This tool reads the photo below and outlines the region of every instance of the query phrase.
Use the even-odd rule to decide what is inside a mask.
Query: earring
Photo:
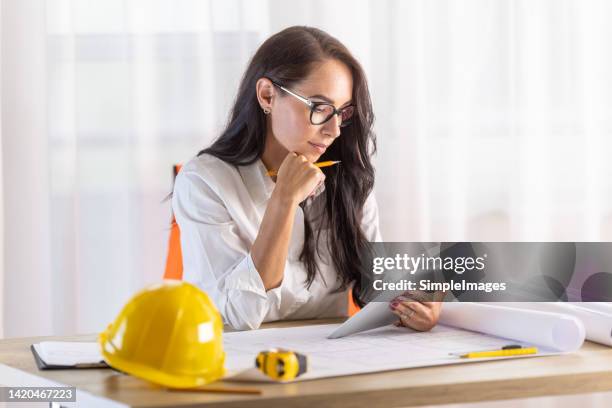
[[[269,108],[263,108],[264,115],[265,113],[266,115],[270,113],[271,112]]]

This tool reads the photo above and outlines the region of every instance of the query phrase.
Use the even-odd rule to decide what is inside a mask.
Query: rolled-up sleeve
[[[379,223],[379,213],[374,191],[372,191],[365,201],[363,210],[361,227],[366,239],[371,242],[382,242],[382,238]]]
[[[183,171],[176,178],[172,201],[173,212],[180,229],[182,255],[183,259],[183,279],[198,286],[210,296],[223,317],[225,323],[239,330],[254,329],[259,327],[270,307],[277,307],[280,303],[280,287],[267,291],[251,257],[250,251],[251,243],[246,240],[237,227],[222,199],[206,181],[198,173]]]

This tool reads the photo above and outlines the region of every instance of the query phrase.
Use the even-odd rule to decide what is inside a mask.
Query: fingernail
[[[394,308],[396,308],[399,304],[399,302],[398,301],[394,301],[391,303],[391,307]]]

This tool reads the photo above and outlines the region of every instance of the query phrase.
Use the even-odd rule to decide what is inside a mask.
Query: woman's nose
[[[341,130],[340,126],[342,122],[342,118],[340,114],[335,114],[328,122],[326,122],[325,127],[326,133],[330,135],[335,138],[336,138],[341,135]]]

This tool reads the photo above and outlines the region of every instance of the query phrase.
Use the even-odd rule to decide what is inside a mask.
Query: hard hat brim
[[[179,389],[199,387],[221,379],[225,375],[224,361],[217,365],[218,369],[213,369],[208,372],[197,375],[182,375],[170,374],[146,365],[135,363],[124,359],[105,350],[104,344],[106,344],[106,334],[101,332],[100,337],[101,352],[108,365],[118,370],[153,383],[171,388],[175,388]],[[225,360],[224,352],[221,360]]]

